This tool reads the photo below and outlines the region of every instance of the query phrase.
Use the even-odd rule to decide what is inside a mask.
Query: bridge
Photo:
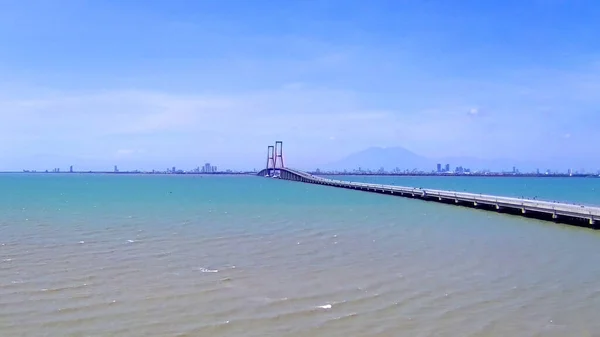
[[[268,146],[267,167],[259,172],[257,176],[320,185],[390,195],[454,205],[521,216],[598,229],[598,220],[600,220],[600,207],[574,204],[527,199],[481,194],[390,185],[375,184],[336,180],[313,175],[302,171],[285,167],[283,159],[282,142],[278,140],[274,146]]]

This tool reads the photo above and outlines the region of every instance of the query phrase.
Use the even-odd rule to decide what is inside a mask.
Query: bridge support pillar
[[[457,205],[459,201],[458,199],[457,199],[454,200]]]
[[[476,208],[478,205],[479,204],[475,201],[474,200],[473,204]]]
[[[521,212],[522,214],[526,214],[526,210],[523,208],[522,207]]]
[[[440,197],[438,197],[438,200],[441,201],[443,199]]]
[[[266,167],[267,171],[267,175],[270,176],[274,175],[275,168],[274,155],[274,146],[268,146],[267,163]],[[271,166],[273,170],[273,174],[271,174]]]
[[[553,213],[552,216],[553,219],[557,219],[558,217],[559,216],[555,213]]]
[[[498,205],[494,206],[496,207],[496,210],[500,210],[500,206]]]
[[[594,224],[595,226],[595,222],[594,218],[590,218],[589,220],[589,224],[593,226]]]

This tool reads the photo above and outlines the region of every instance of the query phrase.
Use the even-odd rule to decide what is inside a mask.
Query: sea
[[[600,336],[600,231],[412,199],[250,176],[53,174],[0,174],[0,337],[87,336],[299,336]],[[600,179],[586,178],[400,177],[334,177],[340,179],[533,198],[600,205]]]

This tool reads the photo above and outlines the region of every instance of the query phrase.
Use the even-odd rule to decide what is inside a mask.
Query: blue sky
[[[188,1],[110,1],[60,0],[36,1],[2,0],[0,10],[0,170],[40,169],[73,165],[80,169],[110,169],[115,163],[123,169],[180,167],[189,169],[208,161],[221,167],[261,168],[266,160],[266,146],[279,139],[284,141],[286,160],[290,166],[309,169],[371,146],[401,146],[428,157],[465,156],[551,162],[600,170],[598,131],[600,124],[600,3],[589,1],[262,1],[258,0]]]

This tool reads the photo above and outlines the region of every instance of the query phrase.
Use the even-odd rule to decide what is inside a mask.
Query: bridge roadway
[[[301,171],[287,168],[277,169],[279,179],[357,190],[426,200],[499,212],[570,224],[598,229],[597,225],[600,218],[600,207],[526,199],[471,193],[389,185],[373,184],[330,179],[312,175]],[[262,177],[269,176],[270,171],[264,169],[257,174]]]

